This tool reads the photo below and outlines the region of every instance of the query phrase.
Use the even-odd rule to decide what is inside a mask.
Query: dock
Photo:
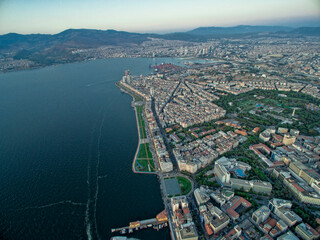
[[[117,228],[112,228],[111,231],[112,233],[119,232],[122,234],[128,233],[132,233],[134,229],[135,230],[138,230],[152,227],[158,230],[163,228],[167,226],[168,218],[166,209],[156,216],[156,218],[149,219],[143,220],[139,220],[134,222],[130,222],[128,226]]]

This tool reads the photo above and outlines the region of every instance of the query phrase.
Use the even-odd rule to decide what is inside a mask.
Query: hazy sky
[[[272,25],[320,25],[320,0],[155,0],[42,0],[0,0],[0,34],[11,32],[26,33],[56,33],[69,28],[80,28],[111,29],[140,32],[169,32],[187,30],[202,26],[231,26],[244,24],[253,25],[261,25],[265,24]]]

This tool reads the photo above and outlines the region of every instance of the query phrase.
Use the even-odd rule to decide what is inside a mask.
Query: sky
[[[198,27],[215,26],[260,25],[312,26],[320,26],[320,0],[156,0],[42,0],[0,0],[0,34],[12,32],[25,34],[32,33],[45,33],[54,34],[70,28],[111,29],[134,32],[164,33],[190,30]]]

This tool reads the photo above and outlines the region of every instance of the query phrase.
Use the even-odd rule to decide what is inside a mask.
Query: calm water
[[[88,235],[94,239],[108,239],[111,237],[110,228],[127,225],[129,221],[151,218],[164,209],[157,178],[150,175],[132,174],[131,165],[138,141],[134,111],[131,106],[131,97],[123,93],[113,84],[121,79],[124,70],[130,69],[133,74],[146,74],[150,72],[149,64],[179,61],[172,59],[110,59],[48,67],[42,69],[10,73],[0,75],[0,239],[88,239]],[[170,239],[169,229],[158,231],[150,229],[140,231],[129,236],[144,239]]]

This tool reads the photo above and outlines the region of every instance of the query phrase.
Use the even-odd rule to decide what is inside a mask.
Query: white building
[[[269,216],[271,212],[269,208],[267,206],[263,205],[252,214],[252,220],[257,224],[259,224],[265,221],[266,221]]]
[[[216,162],[215,164],[214,171],[217,180],[221,182],[219,183],[229,183],[230,181],[230,174],[226,168],[222,165],[220,165],[220,164]]]

